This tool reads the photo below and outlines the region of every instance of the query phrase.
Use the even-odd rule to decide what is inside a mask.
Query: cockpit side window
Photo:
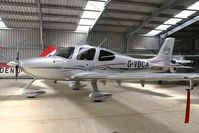
[[[115,59],[115,54],[112,53],[108,51],[102,50],[100,50],[100,52],[98,60],[101,61],[110,61]]]
[[[86,48],[82,47],[82,49],[81,47],[77,56],[77,60],[93,60],[95,55],[96,49],[94,48]]]
[[[64,48],[62,49],[57,51],[56,56],[59,56],[67,59],[71,59],[75,49],[75,47],[66,47],[68,48]]]

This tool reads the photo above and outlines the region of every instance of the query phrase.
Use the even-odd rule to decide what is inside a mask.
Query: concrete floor
[[[192,94],[191,117],[190,124],[186,125],[184,123],[184,116],[186,93],[185,89],[188,87],[188,83],[176,82],[171,82],[168,84],[158,85],[155,83],[146,84],[145,88],[142,88],[140,84],[136,83],[123,83],[120,87],[115,83],[108,83],[105,87],[102,83],[98,86],[104,90],[113,93],[113,97],[101,103],[94,103],[89,100],[88,95],[91,90],[90,84],[81,90],[76,90],[78,91],[71,90],[65,82],[59,82],[55,85],[53,82],[40,80],[35,82],[31,88],[41,88],[47,92],[45,94],[33,99],[28,99],[20,95],[22,88],[31,80],[18,80],[17,84],[15,80],[0,80],[0,132],[5,133],[21,133],[25,132],[30,133],[156,133],[199,133],[199,92],[198,87],[191,92]]]

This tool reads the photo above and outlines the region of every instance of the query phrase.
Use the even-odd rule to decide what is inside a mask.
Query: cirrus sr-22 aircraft
[[[19,59],[19,49],[17,55],[17,60],[10,62],[6,65],[15,67],[16,80],[18,76],[18,70],[19,68],[24,72],[34,78],[23,90],[22,94],[27,97],[34,97],[40,95],[44,91],[31,91],[28,89],[33,82],[38,79],[50,80],[59,81],[57,80],[66,81],[70,81],[69,87],[75,89],[79,89],[86,86],[79,81],[90,81],[92,86],[93,91],[89,94],[89,98],[94,101],[101,101],[105,99],[109,98],[113,95],[107,92],[103,92],[98,90],[97,82],[100,81],[104,83],[107,81],[116,81],[119,85],[123,81],[140,81],[141,85],[144,87],[146,80],[186,80],[190,81],[190,88],[189,90],[194,88],[193,81],[199,79],[199,74],[195,73],[152,73],[150,72],[146,73],[146,71],[163,68],[168,68],[177,67],[184,68],[184,66],[177,66],[171,64],[171,57],[173,50],[175,38],[166,38],[164,42],[157,55],[150,59],[142,59],[134,58],[120,54],[104,48],[87,45],[83,45],[71,46],[59,49],[52,46],[47,48],[40,57],[28,59]],[[191,92],[187,91],[187,105],[185,123],[188,123],[189,119],[190,101],[190,93]],[[140,72],[145,70],[144,74]]]
[[[175,38],[166,38],[161,48],[156,56],[150,59],[140,59],[134,58],[120,54],[104,48],[96,47],[88,45],[84,45],[70,46],[65,48],[59,49],[52,47],[45,52],[40,57],[28,59],[24,59],[12,61],[7,64],[10,66],[16,66],[16,79],[18,76],[18,68],[29,75],[34,78],[25,88],[22,94],[28,97],[34,97],[41,94],[33,91],[29,92],[27,89],[35,80],[39,79],[52,80],[56,81],[60,80],[65,81],[73,81],[68,85],[74,89],[79,89],[85,86],[84,84],[80,83],[80,81],[91,81],[93,92],[90,93],[89,98],[94,101],[101,101],[108,98],[112,96],[111,93],[99,91],[97,85],[97,81],[105,82],[108,80],[113,80],[120,84],[123,81],[129,81],[136,80],[140,81],[141,85],[144,86],[146,80],[159,80],[163,79],[190,80],[198,78],[197,74],[186,74],[152,73],[140,73],[140,71],[147,70],[151,70],[159,68],[180,67],[183,66],[175,66],[171,65],[171,57],[174,45]],[[52,53],[53,50],[57,52],[51,56],[47,56],[48,53]],[[139,70],[137,73],[131,73],[136,71]]]

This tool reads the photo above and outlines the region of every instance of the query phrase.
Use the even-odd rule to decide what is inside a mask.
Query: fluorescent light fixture
[[[90,1],[88,1],[86,6],[85,9],[88,10],[100,10],[104,8],[104,2]]]
[[[0,21],[0,28],[7,28],[7,26],[5,25],[3,21]]]
[[[77,31],[83,31],[88,32],[90,27],[91,26],[78,26],[76,30]]]
[[[189,7],[187,9],[195,10],[199,10],[199,1]]]
[[[154,36],[162,32],[163,31],[157,30],[153,30],[146,34],[146,35],[150,36]]]
[[[184,10],[180,12],[180,13],[175,16],[175,17],[180,18],[187,18],[191,15],[197,11],[192,11]]]
[[[173,25],[177,24],[179,22],[184,18],[188,18],[188,17],[196,12],[197,11],[189,11],[192,10],[199,10],[199,1],[198,1],[186,9],[191,9],[189,10],[182,10],[181,12],[174,16],[176,18],[171,18],[168,20],[163,23],[165,24],[162,24],[155,28],[155,30],[153,30],[146,34],[146,35],[150,36],[154,36],[160,33],[164,30],[166,30]]]
[[[91,25],[96,21],[94,20],[84,19],[80,19],[79,25]]]
[[[161,30],[165,30],[170,27],[172,26],[170,25],[166,25],[162,24],[160,25],[154,29]]]
[[[166,24],[175,25],[176,24],[183,19],[176,18],[172,18],[163,23]]]
[[[76,30],[77,31],[87,31],[88,33],[89,29],[93,29],[92,28],[96,22],[103,11],[104,9],[105,4],[107,0],[101,1],[95,1],[89,0],[91,1],[88,1],[86,5],[85,10],[83,13],[79,22],[79,24]],[[86,26],[83,26],[84,25]]]
[[[95,19],[98,15],[99,17],[100,12],[96,12],[88,11],[84,11],[81,17],[82,18],[92,18]]]

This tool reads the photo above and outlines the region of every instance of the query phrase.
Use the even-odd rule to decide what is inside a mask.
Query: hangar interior
[[[16,59],[17,51],[18,47],[20,51],[20,59],[27,58],[38,57],[43,50],[49,45],[53,45],[63,47],[74,45],[87,44],[98,46],[104,41],[101,47],[111,49],[120,53],[133,56],[137,54],[156,54],[160,48],[165,38],[173,36],[176,40],[173,54],[178,55],[199,55],[199,0],[55,0],[0,0],[0,62],[6,62]],[[112,132],[116,133],[147,132],[198,132],[197,124],[199,123],[198,89],[194,90],[192,115],[193,115],[190,126],[183,125],[183,118],[185,98],[184,90],[188,85],[181,82],[165,84],[163,86],[150,83],[146,86],[152,90],[142,89],[136,82],[134,85],[127,83],[122,88],[113,83],[109,83],[108,87],[102,86],[106,90],[110,89],[115,94],[114,98],[103,103],[91,103],[87,98],[88,89],[77,92],[67,89],[67,85],[62,82],[58,85],[45,81],[40,81],[36,82],[34,87],[47,87],[49,90],[45,96],[37,99],[25,99],[21,97],[19,91],[27,81],[4,80],[0,80],[1,84],[0,103],[0,131],[11,132],[56,132],[85,132],[108,133]],[[49,111],[49,115],[44,114]],[[180,86],[179,88],[175,84]]]
[[[42,48],[51,45],[64,46],[82,44],[86,42],[92,45],[98,46],[104,39],[108,39],[103,45],[103,47],[112,49],[120,53],[128,54],[141,53],[151,54],[157,53],[162,43],[162,40],[169,36],[177,38],[174,50],[174,54],[197,54],[199,49],[198,46],[198,15],[197,7],[192,9],[186,9],[191,5],[198,1],[196,0],[183,1],[173,0],[169,1],[161,0],[140,1],[134,0],[113,0],[109,1],[97,0],[90,0],[91,4],[97,2],[97,4],[106,2],[106,5],[102,11],[98,9],[86,9],[87,0],[60,0],[56,1],[50,0],[16,0],[18,1],[10,0],[2,0],[0,5],[1,23],[4,22],[6,29],[2,24],[0,32],[1,36],[0,40],[1,50],[10,59],[14,59],[17,45],[19,45],[21,58],[26,58],[38,56]],[[92,16],[83,16],[83,12],[85,14],[89,12],[94,13],[100,13],[100,17],[96,18]],[[144,36],[152,30],[161,31],[157,36]],[[189,13],[187,17],[186,16],[174,17],[177,15],[184,10],[185,10]],[[78,29],[78,27],[88,28],[92,26],[89,33]],[[176,19],[175,22],[168,22],[171,24],[163,24],[171,18]],[[1,56],[1,60],[5,60],[5,58]],[[157,27],[162,25],[164,26],[157,29]]]

